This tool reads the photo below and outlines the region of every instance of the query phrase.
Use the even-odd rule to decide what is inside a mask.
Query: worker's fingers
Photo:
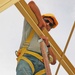
[[[46,24],[43,19],[42,21],[38,23],[39,28],[42,29],[44,27],[46,27]]]

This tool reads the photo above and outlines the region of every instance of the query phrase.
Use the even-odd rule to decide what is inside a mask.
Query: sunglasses
[[[44,20],[47,24],[48,22],[51,28],[55,25],[52,23],[48,20],[44,18]]]

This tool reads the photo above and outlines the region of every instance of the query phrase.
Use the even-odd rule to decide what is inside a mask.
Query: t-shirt
[[[35,33],[28,47],[28,50],[34,51],[40,53],[41,53],[40,47],[40,43],[37,41],[39,40],[39,36]],[[21,43],[20,48],[24,47],[24,44],[32,29],[32,28],[26,20],[24,20],[23,32],[22,39]],[[46,46],[46,49],[48,52],[47,48]]]

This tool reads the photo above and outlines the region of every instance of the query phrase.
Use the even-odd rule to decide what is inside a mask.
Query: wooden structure
[[[48,37],[49,39],[49,43],[50,43],[52,48],[56,55],[57,59],[59,62],[59,64],[55,75],[57,75],[60,65],[64,66],[63,67],[69,75],[75,75],[75,69],[71,62],[69,60],[66,56],[65,53],[69,42],[72,34],[75,27],[75,22],[74,24],[71,32],[65,47],[65,48],[63,53],[62,50],[60,48],[50,35],[45,28],[43,31],[40,30],[38,26],[37,27],[38,22],[35,16],[24,0],[1,0],[0,3],[0,12],[1,12],[7,8],[14,4],[21,13],[26,19],[30,24],[31,26],[34,30],[39,36],[43,35]]]

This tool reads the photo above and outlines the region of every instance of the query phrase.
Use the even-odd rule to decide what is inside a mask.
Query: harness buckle
[[[23,45],[25,46],[22,47],[28,47],[29,46],[29,42],[25,42]]]

